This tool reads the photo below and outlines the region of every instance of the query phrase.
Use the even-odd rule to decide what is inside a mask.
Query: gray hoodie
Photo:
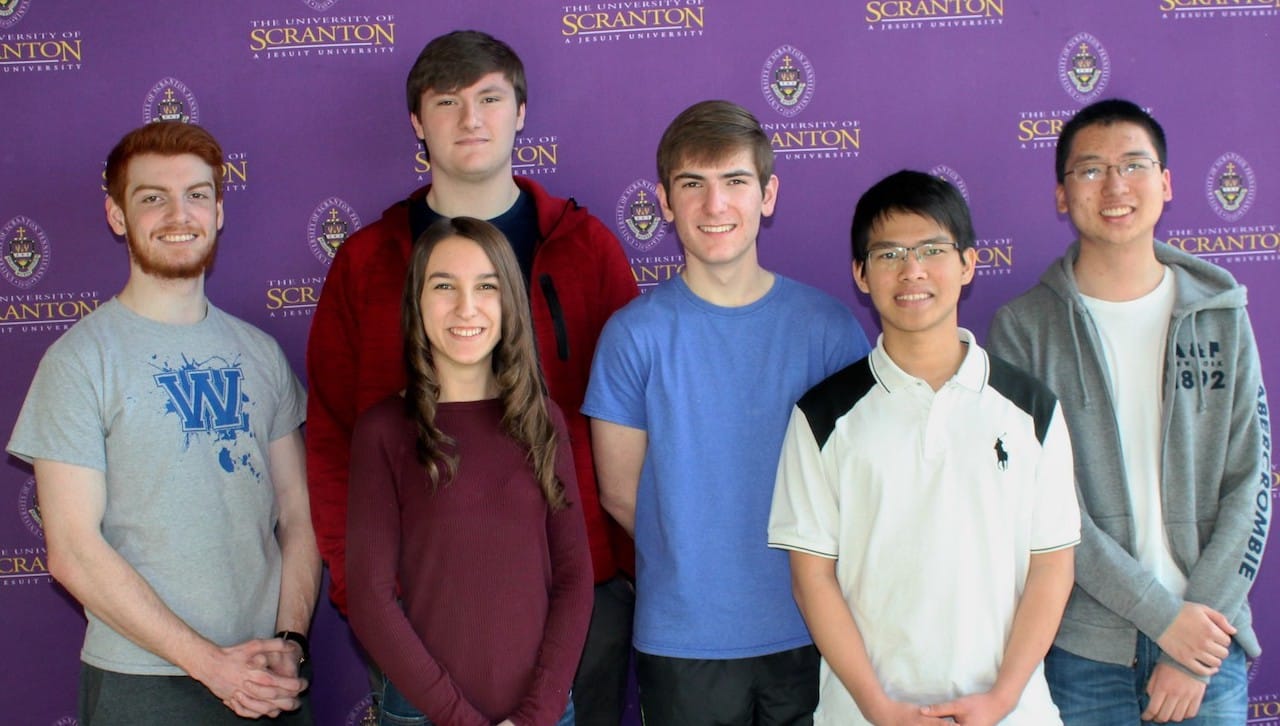
[[[1161,495],[1164,523],[1173,558],[1188,580],[1185,601],[1205,604],[1224,614],[1238,630],[1235,639],[1251,659],[1261,653],[1246,598],[1256,576],[1271,517],[1269,415],[1255,340],[1246,310],[1246,292],[1227,271],[1157,241],[1155,255],[1175,275],[1176,299],[1169,327],[1163,386],[1163,423]],[[1095,324],[1078,291],[1072,268],[1080,250],[1078,242],[1047,269],[1038,285],[996,312],[989,335],[988,350],[1040,377],[1060,397],[1072,439],[1082,520],[1080,545],[1076,550],[1076,581],[1055,644],[1067,651],[1097,661],[1131,665],[1139,630],[1154,642],[1176,618],[1183,601],[1163,587],[1133,556],[1135,520],[1129,496],[1107,370]]]

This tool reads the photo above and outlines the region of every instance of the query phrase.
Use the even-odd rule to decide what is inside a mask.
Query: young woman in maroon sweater
[[[347,577],[351,627],[387,678],[382,701],[382,724],[549,726],[574,723],[569,691],[584,641],[592,603],[592,568],[567,434],[561,413],[543,393],[522,277],[510,245],[495,227],[478,219],[442,219],[426,230],[413,248],[402,306],[408,388],[362,413],[353,432],[348,515]]]

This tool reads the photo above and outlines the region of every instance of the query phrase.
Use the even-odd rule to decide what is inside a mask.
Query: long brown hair
[[[457,472],[458,459],[451,451],[455,442],[434,424],[441,391],[430,342],[426,335],[420,305],[429,259],[436,246],[446,239],[458,237],[477,243],[493,265],[497,275],[501,308],[501,334],[491,359],[503,408],[502,424],[504,432],[527,450],[529,463],[549,505],[555,511],[566,506],[563,484],[555,474],[557,441],[544,394],[544,387],[535,348],[525,286],[516,257],[504,235],[489,222],[467,217],[437,219],[418,239],[412,252],[402,300],[402,331],[405,339],[404,356],[408,383],[405,398],[407,411],[417,428],[416,450],[419,461],[427,468],[434,488],[452,481]]]

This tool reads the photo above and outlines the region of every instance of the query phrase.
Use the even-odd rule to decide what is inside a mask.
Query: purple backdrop
[[[982,267],[961,308],[961,322],[983,336],[994,308],[1031,285],[1073,237],[1068,222],[1053,210],[1053,145],[1062,119],[1097,97],[1127,96],[1150,108],[1169,131],[1174,196],[1157,231],[1160,238],[1226,267],[1248,286],[1267,379],[1280,382],[1280,344],[1275,336],[1280,237],[1280,147],[1274,136],[1280,0],[1083,0],[1066,4],[1017,0],[824,0],[794,4],[759,0],[633,0],[574,4],[483,1],[453,4],[382,0],[226,0],[216,3],[115,2],[107,12],[87,13],[87,3],[0,0],[0,91],[4,112],[0,183],[0,436],[7,437],[40,356],[62,331],[120,288],[128,271],[125,252],[104,223],[102,173],[105,154],[124,131],[150,119],[173,116],[200,122],[218,136],[227,151],[226,229],[208,293],[223,308],[258,324],[281,341],[300,375],[311,313],[336,243],[430,176],[408,124],[403,78],[423,43],[459,26],[484,29],[510,42],[528,64],[530,100],[514,163],[560,196],[574,196],[615,229],[645,287],[672,276],[682,261],[675,233],[644,215],[653,200],[654,150],[662,129],[678,110],[705,97],[726,97],[753,109],[773,137],[781,186],[778,209],[761,234],[765,266],[824,288],[849,303],[872,332],[871,315],[849,282],[847,228],[856,196],[877,178],[903,167],[931,170],[958,184],[974,207]],[[10,457],[0,469],[0,722],[73,725],[75,678],[84,619],[73,600],[49,580],[30,468]],[[316,674],[313,692],[320,725],[359,724],[367,708],[365,680],[348,628],[326,601],[320,605],[312,639]],[[1252,595],[1266,654],[1251,667],[1251,723],[1280,724],[1280,670],[1271,648],[1280,646],[1280,622],[1267,606],[1280,595],[1280,568],[1268,565]]]

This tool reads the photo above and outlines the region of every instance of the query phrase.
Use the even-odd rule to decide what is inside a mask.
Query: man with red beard
[[[78,722],[85,726],[181,723],[230,724],[265,716],[283,724],[311,723],[301,695],[308,682],[299,674],[321,567],[310,520],[300,428],[306,397],[277,343],[261,331],[215,308],[204,296],[204,281],[222,224],[221,149],[214,138],[196,125],[154,123],[128,133],[108,156],[106,215],[112,229],[127,240],[131,271],[123,291],[71,328],[44,354],[7,449],[34,466],[46,535],[50,573],[83,604],[89,624],[82,654]]]

